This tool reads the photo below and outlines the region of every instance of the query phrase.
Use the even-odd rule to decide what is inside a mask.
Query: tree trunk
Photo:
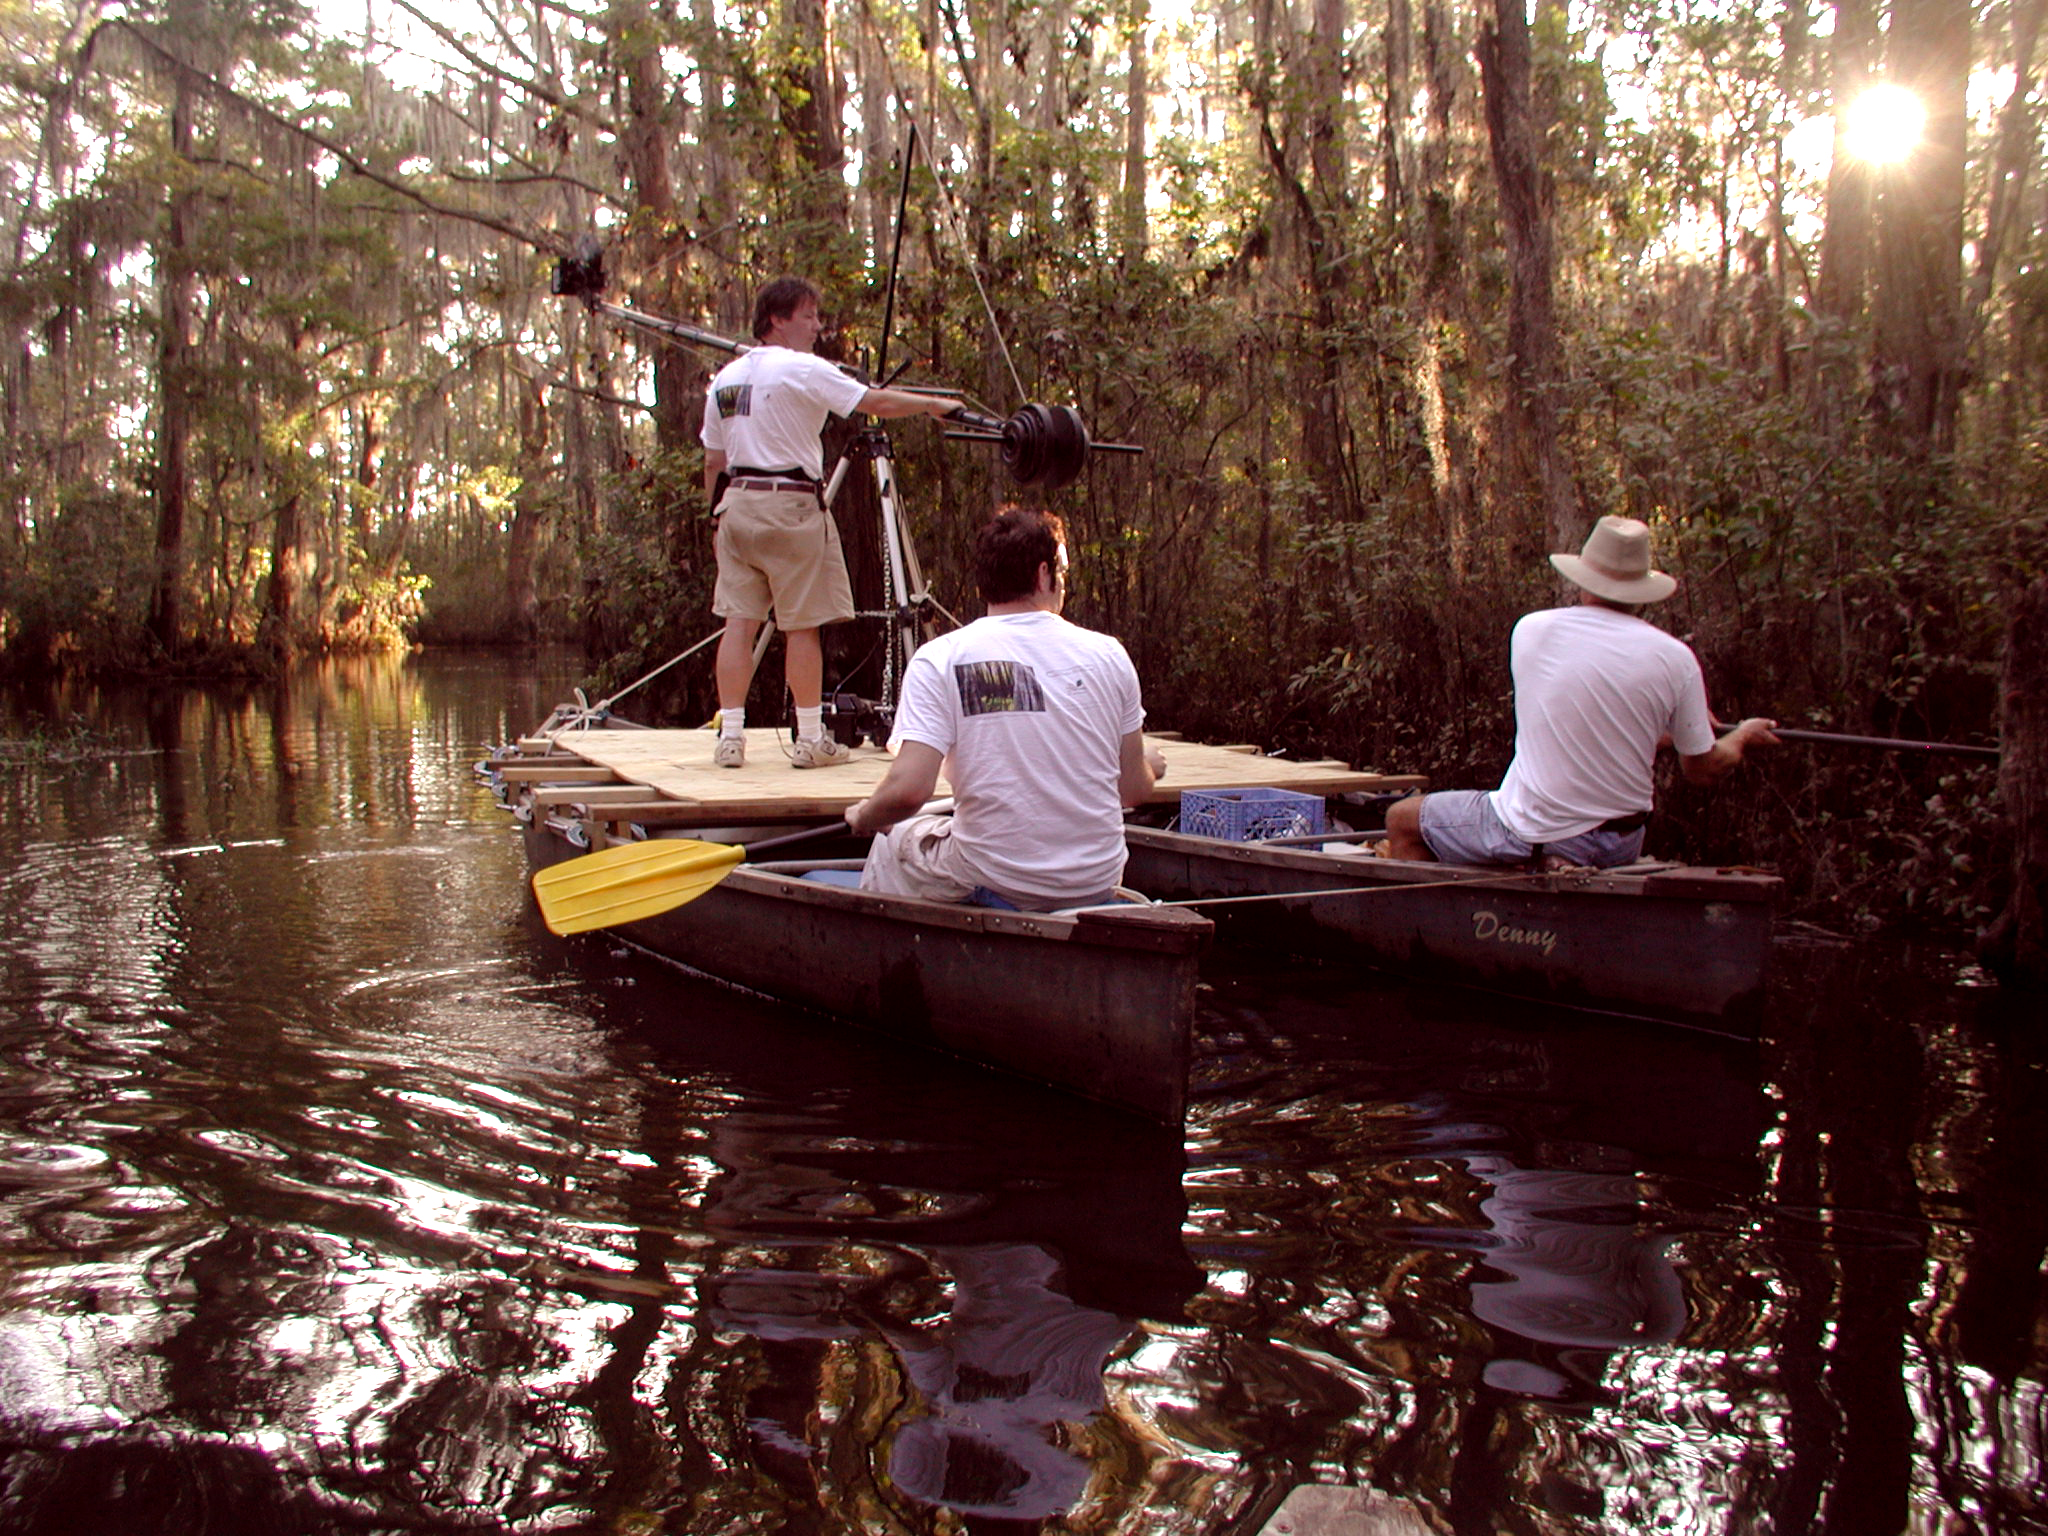
[[[2004,984],[2029,990],[2048,990],[2048,648],[2041,641],[2048,632],[2048,576],[2035,580],[2013,612],[2004,659],[2000,793],[2013,841],[2013,888],[2004,910],[1979,942],[1980,958]]]
[[[900,157],[906,137],[892,132],[889,108],[889,60],[873,19],[864,10],[858,50],[862,145],[870,171],[862,179],[862,196],[867,237],[876,267],[886,270],[896,249],[895,212],[901,169]],[[895,160],[897,176],[875,174],[873,169]],[[905,241],[902,254],[909,257],[914,251],[914,243]]]
[[[1921,145],[1882,178],[1878,223],[1880,269],[1875,359],[1878,388],[1873,402],[1882,438],[1908,465],[1931,470],[1935,458],[1953,449],[1963,373],[1961,301],[1970,33],[1969,0],[1897,0],[1893,7],[1889,51],[1896,79],[1919,95],[1928,115]],[[1900,515],[1911,515],[1926,495],[1918,475],[1907,480]]]
[[[1849,109],[1868,86],[1880,43],[1875,0],[1837,0],[1830,58],[1834,133],[1826,200],[1826,221],[1821,240],[1816,305],[1822,315],[1838,322],[1850,322],[1862,314],[1869,269],[1873,202],[1871,167],[1852,153],[1848,132]]]
[[[380,463],[384,445],[384,423],[381,413],[382,397],[374,393],[364,395],[357,412],[357,436],[353,494],[351,500],[352,523],[357,546],[367,560],[370,556],[375,506],[378,490]],[[385,347],[380,338],[366,349],[362,373],[366,380],[375,381],[382,379],[385,361]]]
[[[1344,359],[1338,338],[1349,271],[1345,218],[1350,193],[1341,119],[1345,92],[1343,48],[1347,19],[1346,0],[1315,0],[1312,29],[1304,41],[1299,92],[1287,84],[1289,60],[1270,43],[1258,52],[1264,68],[1254,96],[1261,145],[1275,185],[1274,223],[1288,237],[1281,246],[1298,268],[1292,274],[1308,304],[1308,323],[1287,367],[1301,434],[1300,459],[1326,514],[1356,504],[1349,467]],[[1263,4],[1257,9],[1258,30],[1266,38],[1285,36],[1285,22]],[[1298,125],[1291,123],[1288,109],[1302,102]]]
[[[672,115],[661,57],[662,31],[644,0],[613,0],[610,17],[625,85],[626,112],[620,141],[635,209],[633,255],[644,276],[644,306],[655,314],[675,313],[680,226],[671,161]],[[651,351],[655,388],[654,421],[658,446],[667,451],[693,444],[700,415],[699,367],[682,348],[656,345]]]
[[[513,498],[514,512],[509,531],[506,556],[506,583],[510,630],[518,639],[529,642],[538,638],[538,602],[535,578],[536,555],[545,518],[545,483],[551,468],[548,457],[549,421],[540,383],[524,378],[519,382],[519,451],[518,460],[519,484]]]
[[[195,287],[189,252],[197,194],[183,187],[171,191],[163,235],[155,254],[161,306],[157,352],[158,423],[155,474],[156,550],[148,634],[159,654],[175,657],[185,641],[185,525],[190,499],[188,447],[192,426],[190,329]],[[177,84],[170,126],[170,149],[175,159],[190,165],[194,146],[195,93],[181,76]]]
[[[785,21],[789,32],[785,119],[793,137],[800,162],[796,204],[807,265],[815,282],[828,293],[841,291],[857,277],[859,266],[853,249],[841,113],[841,90],[825,0],[785,0]]]
[[[1850,108],[1868,87],[1879,56],[1880,38],[1877,0],[1836,0],[1830,54],[1833,137],[1815,294],[1817,333],[1811,399],[1823,428],[1837,428],[1857,415],[1863,353],[1858,326],[1865,313],[1871,263],[1875,209],[1872,167],[1853,153],[1848,132]]]
[[[264,611],[257,642],[280,661],[288,659],[302,650],[299,619],[307,560],[303,534],[302,495],[293,491],[277,509],[273,526],[271,568]]]
[[[2023,0],[2012,7],[2014,84],[2000,114],[1992,148],[1983,237],[1978,241],[1975,267],[1970,284],[1967,321],[1972,338],[1980,335],[1990,303],[1999,263],[2015,233],[2025,230],[2021,211],[2034,161],[2033,146],[2037,132],[2038,110],[2032,104],[2035,71],[2034,58],[2044,17],[2048,15],[2048,0]]]
[[[1561,380],[1554,300],[1554,197],[1550,178],[1540,161],[1545,126],[1537,122],[1533,102],[1533,66],[1530,31],[1522,0],[1495,0],[1492,23],[1482,28],[1478,48],[1486,118],[1510,266],[1507,393],[1502,422],[1500,505],[1510,511],[1525,486],[1535,488],[1551,549],[1574,549],[1583,541],[1588,525],[1564,462],[1556,397]],[[1511,558],[1522,559],[1524,536],[1535,531],[1526,518],[1514,516],[1507,530]]]
[[[1149,13],[1148,0],[1135,0],[1131,11],[1128,54],[1124,157],[1120,215],[1122,258],[1128,268],[1143,262],[1147,253],[1147,211],[1146,126],[1150,110],[1150,89],[1147,32]]]
[[[1445,368],[1441,338],[1471,334],[1470,306],[1464,284],[1469,270],[1465,224],[1457,214],[1464,178],[1453,169],[1453,150],[1460,137],[1454,109],[1472,100],[1471,78],[1456,29],[1457,12],[1442,0],[1423,0],[1424,73],[1428,105],[1420,162],[1418,218],[1423,316],[1417,377],[1441,541],[1458,573],[1471,569],[1476,496],[1471,414],[1461,376]]]

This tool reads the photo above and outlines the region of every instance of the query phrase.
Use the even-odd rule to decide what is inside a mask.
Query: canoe
[[[1054,1086],[1178,1128],[1185,1110],[1199,958],[1214,931],[1211,921],[1192,910],[1135,906],[1062,914],[1019,913],[878,894],[804,877],[814,871],[858,870],[858,858],[742,862],[711,889],[680,906],[605,931],[703,975],[898,1038]],[[533,872],[581,855],[579,822],[541,814],[523,829],[528,862]]]
[[[1749,1035],[1757,1031],[1781,881],[1767,873],[1649,863],[1606,872],[1540,875],[1229,841],[1131,824],[1125,882],[1157,899],[1276,897],[1203,907],[1219,924],[1219,940],[1259,942],[1287,953],[1365,963],[1429,981],[1477,987],[1542,1002]]]

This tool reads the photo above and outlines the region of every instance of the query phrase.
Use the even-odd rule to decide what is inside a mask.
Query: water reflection
[[[707,1270],[700,1292],[708,1324],[750,1338],[776,1365],[748,1420],[764,1450],[799,1462],[835,1460],[830,1446],[817,1445],[818,1405],[843,1358],[879,1341],[890,1354],[868,1347],[867,1370],[896,1378],[884,1395],[898,1406],[875,1425],[833,1416],[833,1434],[863,1437],[853,1454],[884,1465],[886,1486],[923,1504],[1009,1519],[1046,1519],[1080,1502],[1092,1471],[1088,1458],[1063,1445],[1107,1407],[1103,1371],[1143,1316],[1176,1321],[1202,1278],[1182,1244],[1181,1144],[1155,1130],[1048,1096],[1035,1119],[1006,1118],[1000,1139],[948,1113],[959,1139],[937,1143],[928,1113],[914,1141],[895,1135],[821,1143],[803,1125],[741,1112],[720,1120],[711,1133],[711,1154],[723,1170],[708,1186],[704,1228],[737,1244],[722,1267]],[[818,1394],[788,1391],[793,1380],[818,1383]]]
[[[1130,1332],[1132,1320],[1076,1304],[1058,1289],[1058,1262],[1041,1247],[1014,1244],[939,1253],[954,1279],[955,1297],[949,1316],[936,1326],[891,1329],[887,1334],[927,1411],[898,1430],[889,1456],[891,1482],[915,1498],[970,1513],[1040,1520],[1066,1511],[1078,1501],[1091,1471],[1085,1460],[1051,1442],[1062,1425],[1080,1423],[1106,1407],[1102,1376],[1110,1354]]]
[[[428,666],[323,670],[273,689],[48,692],[8,707],[86,720],[96,755],[0,772],[0,1529],[664,1531],[1257,1530],[1301,1483],[1368,1485],[1436,1531],[1769,1533],[2041,1530],[2048,1078],[2033,1014],[1935,985],[1872,984],[1865,952],[1795,953],[1760,1047],[1413,991],[1368,977],[1219,954],[1210,972],[1195,1109],[1185,1141],[679,976],[603,938],[557,942],[530,915],[517,848],[468,763],[542,715],[562,690],[518,663],[448,659]]]
[[[1477,1246],[1488,1268],[1504,1278],[1470,1281],[1473,1315],[1524,1346],[1552,1346],[1554,1365],[1543,1362],[1541,1349],[1505,1349],[1485,1364],[1481,1380],[1493,1387],[1556,1399],[1598,1387],[1610,1351],[1668,1343],[1680,1336],[1686,1314],[1681,1283],[1661,1241],[1636,1230],[1638,1190],[1633,1180],[1616,1175],[1517,1169],[1501,1158],[1468,1159],[1467,1167],[1494,1189],[1480,1204],[1492,1241]]]

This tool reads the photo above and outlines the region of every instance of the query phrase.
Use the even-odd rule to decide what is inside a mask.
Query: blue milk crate
[[[1316,835],[1325,831],[1325,811],[1323,798],[1269,787],[1211,791],[1182,790],[1180,805],[1180,830],[1186,833],[1231,841],[1253,841],[1279,837]]]

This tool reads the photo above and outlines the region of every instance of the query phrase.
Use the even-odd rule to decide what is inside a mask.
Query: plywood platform
[[[850,763],[825,769],[798,770],[786,759],[787,732],[750,728],[746,766],[722,770],[711,761],[715,735],[711,730],[564,730],[549,738],[556,761],[539,760],[535,742],[521,742],[528,752],[499,770],[507,777],[536,784],[536,796],[560,804],[587,804],[599,820],[659,820],[679,825],[727,823],[742,819],[833,819],[877,788],[892,759],[879,747],[858,746]],[[1299,762],[1259,755],[1253,748],[1199,745],[1161,734],[1146,737],[1166,758],[1167,772],[1150,797],[1156,803],[1177,805],[1181,790],[1268,786],[1312,794],[1373,793],[1424,786],[1423,777],[1358,772],[1339,762]],[[641,800],[621,793],[632,785],[647,791]]]

